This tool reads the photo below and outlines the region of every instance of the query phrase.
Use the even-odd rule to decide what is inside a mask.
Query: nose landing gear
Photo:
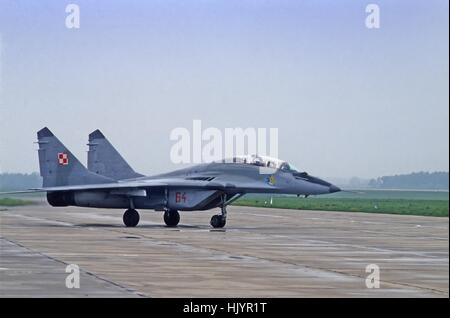
[[[215,215],[211,217],[210,224],[213,228],[223,228],[226,224],[227,213],[225,204],[223,204],[221,208],[221,215]]]
[[[211,217],[210,224],[213,228],[222,228],[224,227],[226,223],[226,219],[221,215],[214,215]]]

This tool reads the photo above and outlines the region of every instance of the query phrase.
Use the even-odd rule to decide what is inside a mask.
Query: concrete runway
[[[182,213],[179,228],[166,228],[163,224],[161,212],[140,211],[141,221],[137,228],[125,228],[122,224],[122,211],[68,207],[54,208],[42,205],[1,209],[0,214],[0,296],[5,297],[216,297],[449,297],[449,218],[386,215],[378,214],[286,210],[243,207],[229,207],[229,217],[226,229],[217,230],[209,227],[209,219],[216,211]],[[76,264],[81,268],[80,289],[65,288],[66,264]],[[381,282],[379,289],[368,289],[365,284],[367,264],[379,265]]]

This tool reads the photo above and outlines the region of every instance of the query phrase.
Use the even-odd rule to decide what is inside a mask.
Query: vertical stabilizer
[[[37,132],[39,148],[38,153],[39,157],[40,173],[43,178],[43,187],[51,187],[72,185],[93,184],[97,184],[114,182],[114,180],[103,176],[97,175],[87,170],[79,161],[58,139],[47,127],[46,127]]]
[[[89,135],[89,142],[88,144],[89,148],[88,155],[88,168],[90,172],[116,180],[121,180],[142,177],[143,175],[136,173],[120,154],[105,137],[100,130],[97,129]]]

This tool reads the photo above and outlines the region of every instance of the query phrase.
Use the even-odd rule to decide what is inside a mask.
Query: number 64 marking
[[[175,195],[175,202],[178,203],[182,202],[186,202],[186,193],[184,192],[176,192]]]

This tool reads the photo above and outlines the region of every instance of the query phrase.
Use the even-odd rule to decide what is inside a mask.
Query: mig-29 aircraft
[[[164,222],[170,228],[178,225],[180,218],[179,211],[209,210],[215,208],[221,208],[221,214],[212,216],[210,223],[213,228],[225,227],[227,215],[226,206],[247,193],[291,194],[306,196],[331,193],[341,191],[338,187],[305,172],[301,172],[285,161],[256,155],[240,157],[209,163],[201,164],[167,173],[147,177],[135,172],[98,129],[89,135],[88,170],[80,162],[58,139],[46,126],[37,133],[40,173],[43,178],[43,186],[26,192],[47,192],[47,202],[54,207],[74,206],[100,208],[127,209],[123,215],[123,222],[128,227],[135,227],[139,222],[139,214],[136,209],[151,209],[164,212]]]

